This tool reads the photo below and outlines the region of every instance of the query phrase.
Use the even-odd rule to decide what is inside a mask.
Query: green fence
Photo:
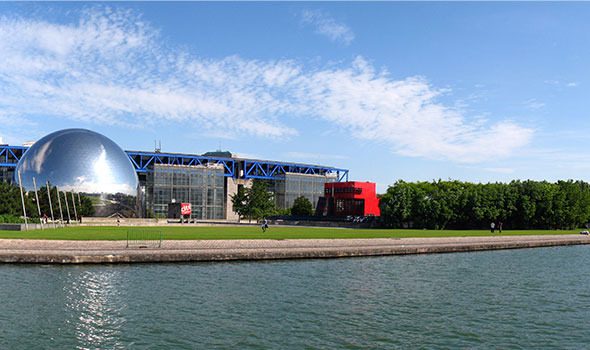
[[[127,231],[127,248],[161,248],[162,244],[163,236],[161,231],[153,230],[132,229]]]

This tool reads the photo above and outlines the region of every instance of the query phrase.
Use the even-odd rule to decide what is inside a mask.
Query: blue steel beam
[[[276,179],[288,173],[324,175],[335,174],[338,182],[344,181],[348,181],[348,170],[330,167],[326,167],[314,165],[310,165],[269,161],[251,160],[243,160],[244,168],[243,178],[269,179]]]
[[[230,158],[224,158],[203,156],[182,154],[160,153],[133,151],[126,151],[126,152],[132,163],[138,173],[145,173],[153,171],[153,165],[159,164],[162,165],[181,165],[185,166],[204,165],[221,165],[224,169],[224,176],[229,177],[235,177],[235,160]]]
[[[186,166],[205,165],[211,164],[224,166],[224,176],[237,178],[241,177],[246,179],[250,178],[267,179],[277,179],[288,173],[324,175],[335,174],[338,182],[348,181],[349,170],[322,166],[281,162],[214,157],[184,154],[162,153],[135,151],[125,151],[137,173],[144,173],[151,172],[154,164],[171,165],[182,165]],[[0,145],[0,167],[15,167],[22,156],[29,147]],[[236,173],[236,163],[243,163],[243,175]]]
[[[0,166],[5,167],[16,167],[16,165],[22,156],[28,148],[26,147],[18,146],[0,145]]]

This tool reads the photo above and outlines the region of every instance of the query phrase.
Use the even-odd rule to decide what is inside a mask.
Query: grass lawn
[[[210,227],[195,226],[125,227],[96,227],[83,226],[40,230],[34,230],[26,232],[10,231],[0,231],[0,238],[75,240],[126,240],[128,230],[133,232],[150,231],[161,231],[165,240],[199,240],[222,239],[320,239],[365,238],[395,238],[418,237],[448,237],[471,236],[488,236],[492,235],[489,230],[424,230],[384,229],[351,229],[329,228],[289,227],[272,226],[264,234],[258,226],[247,226],[225,227],[216,226]],[[561,234],[577,234],[578,230],[567,231],[537,230],[526,230],[518,231],[505,231],[500,235],[538,235]]]

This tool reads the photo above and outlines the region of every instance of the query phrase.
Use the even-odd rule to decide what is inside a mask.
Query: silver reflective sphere
[[[82,129],[65,129],[45,136],[28,149],[17,165],[15,173],[15,180],[19,184],[18,173],[19,171],[23,186],[28,190],[33,190],[33,176],[38,188],[45,185],[48,180],[52,186],[56,186],[62,191],[69,191],[87,194],[102,198],[104,203],[112,201],[112,197],[131,196],[135,198],[138,193],[138,177],[128,157],[122,149],[110,139],[93,131]],[[97,214],[108,215],[109,213],[104,212]],[[130,202],[128,197],[125,202]]]

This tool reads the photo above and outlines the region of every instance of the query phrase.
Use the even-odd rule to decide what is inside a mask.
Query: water
[[[590,347],[590,246],[550,248],[454,254],[326,260],[302,260],[263,262],[78,266],[0,265],[0,349],[125,349],[313,349],[468,348],[534,349],[555,348],[581,349]]]

